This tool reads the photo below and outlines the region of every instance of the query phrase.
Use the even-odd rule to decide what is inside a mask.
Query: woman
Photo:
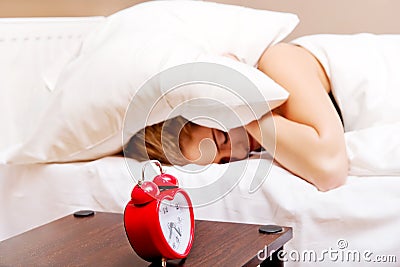
[[[168,122],[148,127],[133,137],[130,141],[127,148],[127,155],[139,160],[152,159],[157,159],[166,164],[179,164],[194,163],[198,164],[223,163],[248,157],[249,152],[263,148],[272,152],[275,147],[274,159],[289,171],[314,185],[321,191],[326,191],[344,184],[347,176],[348,166],[344,137],[344,132],[340,116],[329,95],[330,91],[330,85],[329,80],[321,64],[312,54],[302,47],[290,44],[281,43],[267,49],[262,55],[258,63],[258,68],[288,91],[290,95],[286,102],[265,115],[260,119],[226,133],[217,130],[196,125],[181,118],[173,119]],[[173,137],[177,139],[174,146],[167,148],[162,140]],[[182,129],[179,134],[167,130],[162,133],[163,126],[166,129]],[[144,144],[143,139],[146,140],[146,149],[140,144]],[[169,123],[173,127],[165,127]]]

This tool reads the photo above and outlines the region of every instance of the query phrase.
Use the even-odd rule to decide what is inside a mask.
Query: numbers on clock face
[[[165,238],[168,243],[173,250],[181,254],[185,252],[190,240],[190,232],[191,226],[190,213],[187,201],[183,194],[179,192],[177,192],[173,200],[164,200],[160,203],[159,212],[159,219],[161,228]]]
[[[164,215],[165,214],[168,212],[168,208],[169,207],[166,206],[162,207],[162,211]]]

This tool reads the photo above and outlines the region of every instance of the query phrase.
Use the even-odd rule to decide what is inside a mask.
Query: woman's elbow
[[[323,159],[318,162],[318,166],[316,166],[316,170],[313,176],[313,183],[319,191],[323,191],[323,192],[331,190],[341,186],[346,182],[348,174],[348,161],[346,156],[338,156],[340,157]]]

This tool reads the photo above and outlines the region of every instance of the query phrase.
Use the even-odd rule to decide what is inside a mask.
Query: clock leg
[[[278,257],[278,253],[284,248],[282,246],[281,248],[273,253],[270,257],[263,261],[260,265],[260,267],[282,267],[284,266],[284,262]]]

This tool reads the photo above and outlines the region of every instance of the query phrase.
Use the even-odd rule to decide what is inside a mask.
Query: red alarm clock
[[[126,234],[131,245],[137,255],[147,261],[152,262],[161,261],[164,266],[167,260],[172,259],[181,259],[187,256],[192,246],[194,238],[194,215],[191,201],[189,196],[186,191],[179,187],[178,181],[174,176],[164,173],[161,164],[157,161],[150,161],[143,166],[142,173],[142,178],[133,189],[131,195],[131,199],[125,207],[124,216],[124,222]],[[154,163],[159,167],[160,173],[151,181],[144,181],[145,168],[150,163]]]

